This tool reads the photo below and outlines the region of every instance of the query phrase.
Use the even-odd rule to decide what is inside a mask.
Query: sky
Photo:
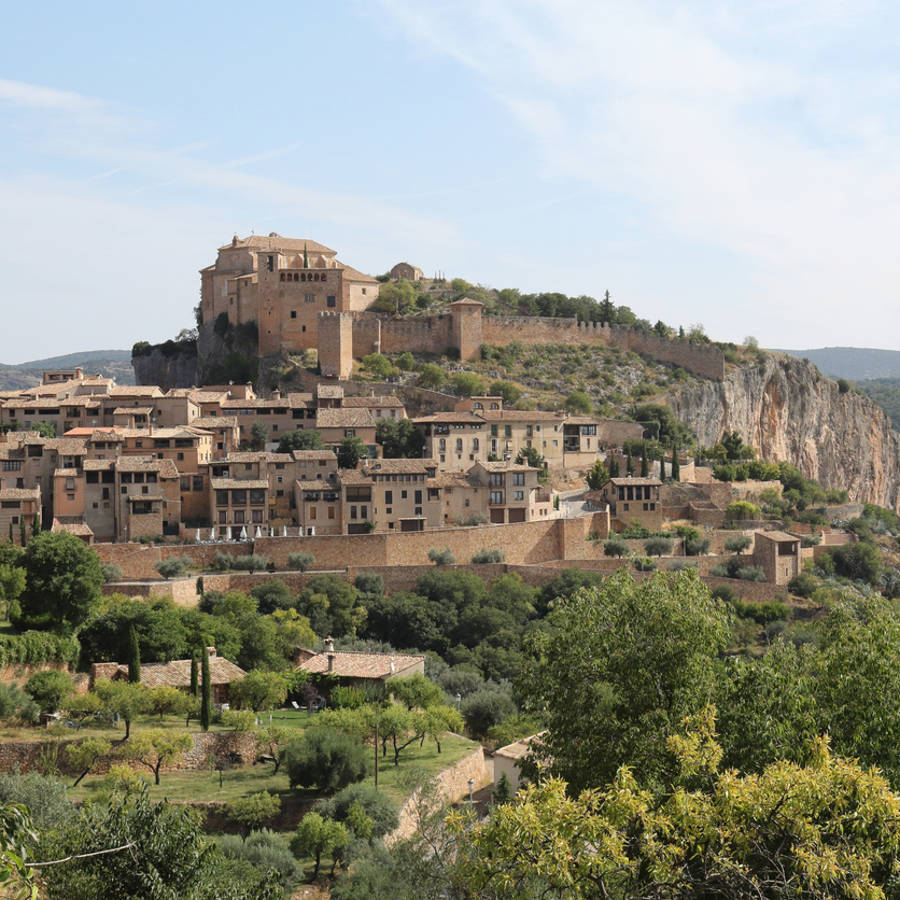
[[[713,339],[801,349],[838,345],[900,349],[900,55],[900,6],[863,0],[695,0],[691,2],[548,0],[354,0],[248,3],[50,3],[36,11],[25,3],[5,8],[0,72],[0,362],[11,363],[76,351],[130,347],[137,340],[161,341],[192,325],[201,269],[232,236],[274,232],[327,244],[348,264],[376,275],[402,260],[488,286],[611,297],[644,318],[687,327],[700,323]]]

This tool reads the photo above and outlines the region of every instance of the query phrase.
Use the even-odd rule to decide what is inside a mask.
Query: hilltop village
[[[463,359],[479,351],[487,332],[495,343],[511,332],[521,340],[643,343],[642,349],[714,378],[724,366],[720,350],[562,319],[525,319],[515,323],[481,315],[481,303],[464,298],[450,304],[448,313],[407,319],[374,313],[382,283],[340,262],[334,251],[314,241],[272,236],[235,239],[219,249],[216,263],[201,270],[201,321],[258,329],[260,353],[316,351],[321,372],[310,391],[257,396],[251,383],[192,387],[124,386],[79,370],[45,372],[41,386],[0,394],[0,534],[21,544],[35,528],[69,531],[121,565],[125,578],[152,578],[154,563],[188,545],[202,569],[202,549],[242,543],[273,561],[301,548],[322,566],[427,564],[439,550],[462,565],[482,553],[507,563],[620,565],[623,553],[610,553],[609,537],[626,536],[629,556],[648,557],[640,538],[672,537],[659,556],[685,557],[705,575],[723,561],[715,559],[734,530],[750,537],[745,563],[772,585],[784,585],[801,571],[804,557],[854,538],[824,525],[814,547],[808,525],[786,534],[754,505],[764,493],[779,498],[783,487],[777,480],[724,482],[676,447],[668,458],[638,459],[640,443],[652,435],[645,424],[571,412],[512,408],[499,396],[433,394],[446,406],[411,416],[397,393],[376,393],[348,377],[362,354],[450,347]],[[403,262],[390,273],[392,279],[420,280],[421,271]],[[689,553],[698,528],[714,555]],[[135,541],[153,553],[128,553]],[[584,478],[598,464],[589,489]]]

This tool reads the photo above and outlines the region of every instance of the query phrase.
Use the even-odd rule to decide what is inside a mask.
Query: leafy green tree
[[[576,390],[569,394],[565,401],[564,405],[567,412],[576,415],[590,415],[593,410],[593,406],[589,397],[584,391]]]
[[[724,546],[725,550],[729,552],[740,554],[749,548],[753,541],[751,536],[742,534],[726,539]]]
[[[424,709],[428,707],[442,703],[444,698],[444,692],[439,686],[424,675],[418,673],[405,678],[397,678],[390,681],[388,685],[388,690],[393,698],[403,704],[409,709],[418,708]]]
[[[632,457],[630,449],[626,453],[626,474],[629,478],[634,475],[634,466]]]
[[[66,748],[66,755],[69,763],[77,769],[82,770],[72,785],[76,787],[97,763],[112,754],[112,747],[110,741],[102,738],[88,738],[80,742],[68,744]]]
[[[672,539],[661,537],[647,539],[644,543],[644,547],[645,553],[649,556],[655,556],[659,557],[670,554],[673,549],[673,543]]]
[[[342,637],[355,634],[365,620],[366,612],[360,603],[359,592],[341,577],[333,574],[315,575],[308,579],[298,599],[298,610],[308,617],[312,628],[315,633],[322,635],[330,634],[336,637]]]
[[[441,367],[432,363],[425,363],[420,367],[418,381],[421,386],[428,389],[436,389],[442,386],[446,380],[446,375]]]
[[[148,689],[146,697],[146,711],[150,714],[158,715],[161,721],[165,715],[179,715],[186,714],[192,705],[190,696],[179,689],[168,685],[160,685],[159,687]]]
[[[761,515],[761,511],[758,506],[748,501],[735,501],[727,506],[725,511],[726,519],[736,521],[758,519]]]
[[[594,491],[599,490],[609,481],[610,476],[608,471],[602,460],[598,458],[588,472],[586,478],[586,482],[589,489]]]
[[[620,765],[634,765],[650,781],[663,777],[666,764],[664,740],[683,717],[698,711],[713,693],[722,673],[719,656],[730,638],[730,627],[721,603],[713,599],[693,568],[675,574],[659,573],[638,584],[625,568],[619,570],[597,586],[558,600],[547,620],[548,628],[532,636],[535,660],[523,670],[519,682],[527,708],[545,717],[548,729],[541,755],[552,758],[551,771],[566,778],[575,790],[608,783]]]
[[[211,718],[212,692],[211,677],[208,648],[203,647],[201,654],[201,705],[200,718],[201,728],[203,732],[208,732]]]
[[[871,584],[875,583],[882,569],[881,555],[875,545],[865,540],[854,544],[849,544],[834,548],[831,552],[837,574]]]
[[[412,371],[415,366],[415,359],[412,353],[408,351],[403,351],[397,358],[395,362],[396,366],[402,371],[407,372]]]
[[[360,808],[372,823],[369,838],[380,838],[395,830],[398,824],[398,811],[396,806],[384,792],[376,790],[370,785],[357,782],[349,785],[324,802],[322,808],[324,815],[339,822],[346,822],[350,816],[354,806]]]
[[[247,444],[247,448],[251,451],[261,451],[265,450],[265,446],[268,439],[268,427],[258,419],[253,422],[250,431],[250,435]]]
[[[297,732],[293,729],[275,726],[271,726],[257,731],[257,746],[260,752],[271,757],[274,764],[273,775],[278,773],[282,760],[282,752],[291,739],[295,737]]]
[[[382,378],[386,378],[390,375],[393,368],[389,359],[381,353],[372,353],[365,355],[362,359],[362,364],[365,369],[372,374]]]
[[[25,589],[26,576],[21,564],[23,553],[11,544],[0,545],[0,599],[4,604],[4,611],[9,618],[16,618],[21,615],[21,609],[17,601]]]
[[[23,619],[30,622],[42,622],[59,629],[71,629],[84,622],[99,597],[103,576],[97,554],[76,537],[66,532],[48,532],[39,533],[29,542],[24,555],[26,586],[19,600]]]
[[[266,709],[271,709],[279,707],[283,704],[287,696],[288,690],[286,679],[281,673],[268,671],[255,670],[247,673],[245,677],[232,682],[230,689],[231,695],[240,706],[248,708],[256,712]]]
[[[156,786],[160,784],[160,772],[162,767],[175,763],[194,745],[190,735],[165,729],[151,729],[142,731],[124,745],[119,752],[125,758],[143,765],[153,773]]]
[[[355,436],[349,436],[343,438],[337,450],[337,463],[340,468],[347,469],[355,469],[360,460],[368,457],[368,451],[366,446],[361,439]]]
[[[470,372],[459,372],[451,378],[452,387],[462,396],[484,395],[486,388],[484,380],[477,374]]]
[[[433,547],[428,550],[428,558],[438,566],[445,566],[454,564],[455,558],[450,549],[446,548],[442,550]]]
[[[285,581],[279,578],[273,578],[252,588],[249,594],[257,600],[258,610],[261,614],[270,614],[276,610],[293,608],[295,601],[295,597]]]
[[[362,743],[350,735],[327,728],[315,728],[307,731],[299,738],[293,741],[285,748],[284,757],[291,787],[313,787],[328,793],[334,793],[349,784],[362,779],[366,772],[366,756]]]
[[[677,446],[673,445],[672,449],[671,464],[671,480],[677,482],[680,480],[680,464],[679,462]]]
[[[604,542],[604,555],[608,557],[615,557],[620,558],[624,556],[628,553],[628,544],[624,541],[615,539],[611,539]]]
[[[52,670],[39,671],[31,676],[25,686],[25,690],[34,700],[43,712],[54,712],[60,708],[65,698],[74,691],[74,686],[69,676],[64,672]]]
[[[37,721],[40,711],[38,704],[18,685],[14,683],[0,683],[0,721],[5,720],[30,724]]]
[[[265,822],[278,814],[281,808],[281,800],[277,795],[273,795],[266,791],[261,791],[239,798],[227,804],[226,811],[229,817],[240,824],[245,831],[245,838],[252,830],[260,828]]]
[[[189,556],[169,556],[157,563],[156,568],[157,572],[166,580],[183,574],[190,568],[193,562]]]
[[[458,840],[457,884],[471,896],[490,896],[499,900],[529,896],[578,898],[635,897],[883,897],[892,895],[900,833],[892,824],[900,811],[900,801],[880,774],[829,754],[827,738],[814,742],[807,765],[779,761],[753,777],[717,771],[721,755],[708,719],[696,717],[686,735],[673,735],[666,743],[680,766],[677,779],[658,795],[646,790],[628,767],[621,767],[605,792],[587,791],[572,799],[564,781],[553,779],[525,788],[515,802],[498,808],[487,822],[473,826],[457,813],[451,817],[451,830]]]
[[[421,431],[415,427],[410,419],[380,419],[376,426],[376,442],[381,445],[384,458],[421,458],[424,450],[424,437]]]
[[[329,855],[343,848],[349,843],[350,837],[345,825],[329,818],[325,818],[316,812],[309,812],[301,820],[291,840],[291,850],[298,857],[312,856],[314,860],[313,881],[318,875],[323,855]]]
[[[131,683],[140,683],[141,679],[141,670],[140,647],[139,641],[136,629],[132,626],[129,630],[128,680]]]
[[[268,565],[268,559],[264,556],[254,553],[252,554],[240,555],[235,558],[234,563],[234,568],[240,570],[245,570],[251,574],[257,571],[264,570]]]
[[[190,695],[195,698],[199,696],[199,663],[197,651],[193,650],[191,656],[190,681]]]
[[[647,452],[647,447],[646,442],[642,442],[641,447],[641,477],[646,478],[649,476],[649,462]]]
[[[535,447],[522,447],[516,458],[516,463],[520,465],[524,464],[529,466],[538,470],[538,480],[544,483],[547,479],[546,468],[546,460]]]
[[[522,392],[520,388],[512,382],[503,380],[496,380],[491,383],[489,389],[490,395],[501,397],[505,406],[511,407],[520,399]]]
[[[136,717],[147,709],[148,697],[148,690],[143,685],[119,681],[114,681],[107,679],[97,679],[94,685],[94,693],[99,697],[102,710],[111,715],[118,715],[125,723],[126,730],[124,740],[128,740],[130,736],[132,723]]]
[[[470,734],[478,739],[485,736],[490,729],[516,713],[516,707],[508,691],[495,687],[484,687],[470,694],[463,699],[460,706],[460,711]]]
[[[293,569],[304,572],[313,565],[315,561],[315,557],[311,554],[300,552],[288,554],[288,566]]]
[[[279,453],[288,453],[294,450],[316,450],[323,449],[321,434],[318,430],[309,428],[299,428],[281,435],[277,449]]]
[[[416,305],[417,294],[414,284],[404,279],[400,280],[383,284],[380,289],[378,298],[373,307],[377,311],[383,312],[404,313]]]

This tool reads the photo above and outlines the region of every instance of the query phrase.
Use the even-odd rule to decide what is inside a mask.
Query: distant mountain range
[[[833,377],[841,377],[856,381],[886,378],[900,378],[900,351],[845,347],[826,347],[826,348],[803,350],[779,350],[775,351],[807,359],[819,368],[823,374]]]
[[[40,383],[42,371],[52,369],[65,369],[81,366],[87,374],[100,374],[106,377],[112,377],[120,384],[134,384],[134,374],[131,364],[131,350],[99,350],[74,353],[42,359],[33,360],[17,365],[0,364],[0,390],[13,390],[31,387]]]

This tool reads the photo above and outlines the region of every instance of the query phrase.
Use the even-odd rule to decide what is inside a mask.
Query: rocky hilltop
[[[692,429],[702,446],[712,446],[725,430],[736,430],[763,458],[788,461],[827,487],[847,490],[853,502],[871,502],[900,512],[900,437],[880,408],[868,398],[853,391],[841,392],[836,382],[825,377],[809,361],[769,353],[757,366],[730,367],[723,381],[698,380],[687,384],[669,398],[674,414]]]

